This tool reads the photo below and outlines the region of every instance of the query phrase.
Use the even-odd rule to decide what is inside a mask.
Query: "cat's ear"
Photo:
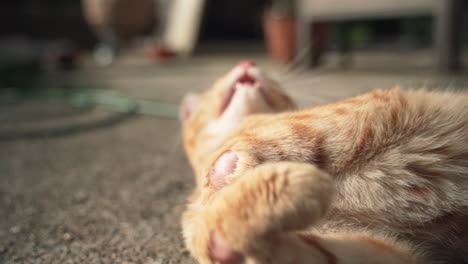
[[[189,118],[196,108],[198,104],[200,97],[200,95],[194,93],[190,93],[186,95],[185,95],[182,101],[179,111],[179,117],[182,122],[186,121]]]

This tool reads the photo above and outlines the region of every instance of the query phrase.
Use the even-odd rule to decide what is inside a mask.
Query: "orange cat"
[[[295,108],[294,104],[290,98],[282,91],[279,85],[264,73],[250,61],[243,61],[220,79],[215,82],[215,84],[201,95],[195,94],[189,94],[184,99],[180,110],[183,127],[183,132],[184,146],[194,170],[201,164],[224,139],[228,137],[241,120],[248,115],[255,113],[278,112],[286,110],[291,110]]]
[[[204,153],[205,158],[190,158],[198,178],[196,190],[183,217],[183,231],[187,246],[199,263],[260,263],[264,264],[289,263],[468,263],[468,94],[416,91],[403,91],[397,88],[386,91],[379,90],[340,102],[284,113],[243,116],[242,121],[233,123],[229,136],[217,142],[215,147]],[[202,129],[184,128],[184,137],[189,156],[201,153],[194,150],[192,138],[200,149],[209,142],[197,137]]]

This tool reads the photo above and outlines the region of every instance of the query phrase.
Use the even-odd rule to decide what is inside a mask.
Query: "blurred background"
[[[185,93],[204,91],[216,79],[243,59],[253,60],[283,85],[300,106],[309,106],[341,99],[374,89],[394,87],[462,90],[468,85],[465,50],[468,46],[467,21],[468,4],[461,0],[236,0],[2,0],[0,4],[0,227],[0,263],[193,263],[183,245],[179,225],[186,197],[193,187],[192,175],[181,148],[177,106]]]

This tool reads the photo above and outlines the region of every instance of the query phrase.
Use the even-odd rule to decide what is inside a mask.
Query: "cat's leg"
[[[337,263],[346,264],[360,264],[364,263],[383,264],[398,264],[402,263],[411,264],[422,264],[426,263],[421,255],[417,254],[411,246],[402,242],[398,242],[393,238],[369,232],[341,232],[329,234],[321,234],[290,232],[280,232],[276,233],[267,234],[255,240],[250,241],[250,247],[241,252],[236,250],[222,238],[216,237],[212,237],[209,243],[209,255],[210,263],[231,264],[282,264],[286,263],[303,264],[333,264]]]
[[[331,201],[333,193],[333,185],[331,177],[314,166],[306,163],[279,162],[261,165],[245,172],[236,182],[219,190],[212,202],[206,209],[196,230],[196,245],[192,245],[192,250],[201,263],[220,263],[224,264],[257,263],[271,264],[282,263],[416,263],[405,248],[389,240],[378,238],[370,234],[337,234],[332,236],[300,235],[295,232],[306,228],[324,216]]]
[[[207,204],[199,206],[197,201],[192,201],[183,218],[184,233],[190,250],[201,263],[214,263],[213,259],[224,258],[228,261],[232,261],[239,256],[235,253],[251,249],[255,245],[251,243],[269,234],[273,233],[303,229],[322,217],[326,212],[333,193],[332,183],[329,176],[314,166],[306,163],[280,162],[276,163],[264,164],[248,170],[235,182],[215,192],[215,197]],[[201,192],[208,192],[208,188]],[[224,243],[230,247],[223,247]]]
[[[397,264],[401,263],[414,264],[422,264],[426,262],[421,254],[418,254],[416,250],[408,244],[397,240],[390,236],[386,236],[368,231],[359,231],[351,232],[341,232],[326,234],[298,233],[293,235],[300,238],[301,242],[295,241],[295,245],[299,250],[296,249],[300,260],[293,263],[332,263],[355,264],[367,263],[384,264]],[[321,254],[321,258],[316,258],[317,251]],[[292,233],[287,235],[293,237]],[[305,248],[303,244],[308,245]],[[288,239],[293,240],[293,238]]]
[[[301,230],[311,225],[324,216],[327,211],[333,195],[333,185],[329,175],[310,164],[290,162],[265,163],[249,170],[235,183],[220,190],[217,196],[204,215],[204,219],[209,219],[213,221],[216,229],[212,236],[219,236],[220,242],[227,232],[231,233],[226,242],[240,249],[245,249],[251,246],[250,242],[270,233]]]

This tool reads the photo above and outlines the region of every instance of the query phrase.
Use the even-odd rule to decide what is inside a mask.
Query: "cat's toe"
[[[240,264],[244,263],[244,257],[241,253],[234,250],[215,232],[213,232],[210,238],[209,247],[209,253],[210,259],[214,262],[222,264]]]

